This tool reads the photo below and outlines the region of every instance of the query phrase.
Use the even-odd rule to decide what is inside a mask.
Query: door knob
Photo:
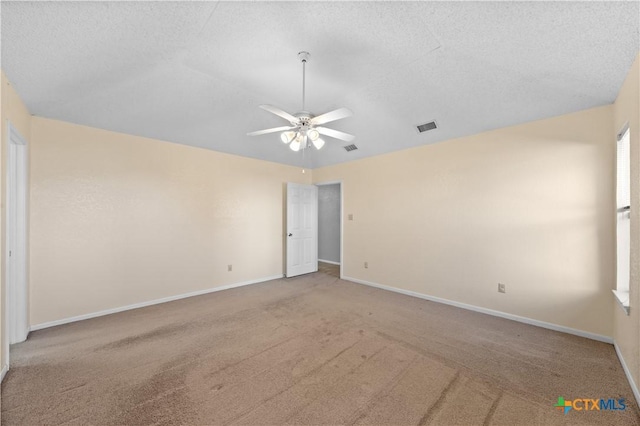
[[[289,233],[288,236],[290,237],[294,234],[291,233]]]

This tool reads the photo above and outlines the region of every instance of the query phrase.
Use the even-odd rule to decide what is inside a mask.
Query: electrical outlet
[[[353,214],[348,214],[348,219],[349,221],[353,221]]]
[[[367,269],[368,269],[368,262],[364,262],[364,268]]]
[[[506,288],[505,284],[499,283],[498,284],[498,292],[502,293],[506,293]]]
[[[233,268],[233,267],[230,263],[228,266],[228,272],[231,272]]]

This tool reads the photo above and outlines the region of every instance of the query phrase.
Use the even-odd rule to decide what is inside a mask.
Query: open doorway
[[[342,207],[343,203],[342,196],[342,183],[338,181],[334,182],[318,183],[318,226],[318,270],[341,279],[342,273]]]

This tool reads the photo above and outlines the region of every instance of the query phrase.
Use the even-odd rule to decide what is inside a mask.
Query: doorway
[[[343,229],[342,225],[343,207],[342,181],[332,181],[334,182],[317,183],[318,189],[318,270],[338,278],[342,278],[342,261],[343,257],[342,242],[342,235]]]
[[[26,141],[9,121],[7,128],[8,135],[7,158],[6,217],[6,252],[5,256],[6,271],[6,295],[5,314],[4,318],[6,322],[5,349],[4,357],[6,365],[9,365],[9,344],[17,343],[26,340],[28,334],[27,303],[28,296],[27,285],[27,263],[26,259],[27,237],[27,150]]]

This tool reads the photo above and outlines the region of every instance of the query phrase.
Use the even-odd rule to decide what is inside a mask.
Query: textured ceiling
[[[347,143],[328,138],[324,149],[306,154],[306,167],[320,167],[613,103],[627,72],[639,50],[640,2],[133,2],[2,2],[2,68],[34,115],[293,165],[302,165],[302,154],[290,151],[275,134],[248,138],[246,132],[288,124],[257,106],[270,103],[294,114],[301,109],[302,68],[296,53],[304,49],[312,53],[307,68],[307,109],[315,114],[347,106],[355,116],[326,125],[356,135],[357,151],[347,152],[342,148]],[[436,119],[439,129],[419,135],[414,126]]]

